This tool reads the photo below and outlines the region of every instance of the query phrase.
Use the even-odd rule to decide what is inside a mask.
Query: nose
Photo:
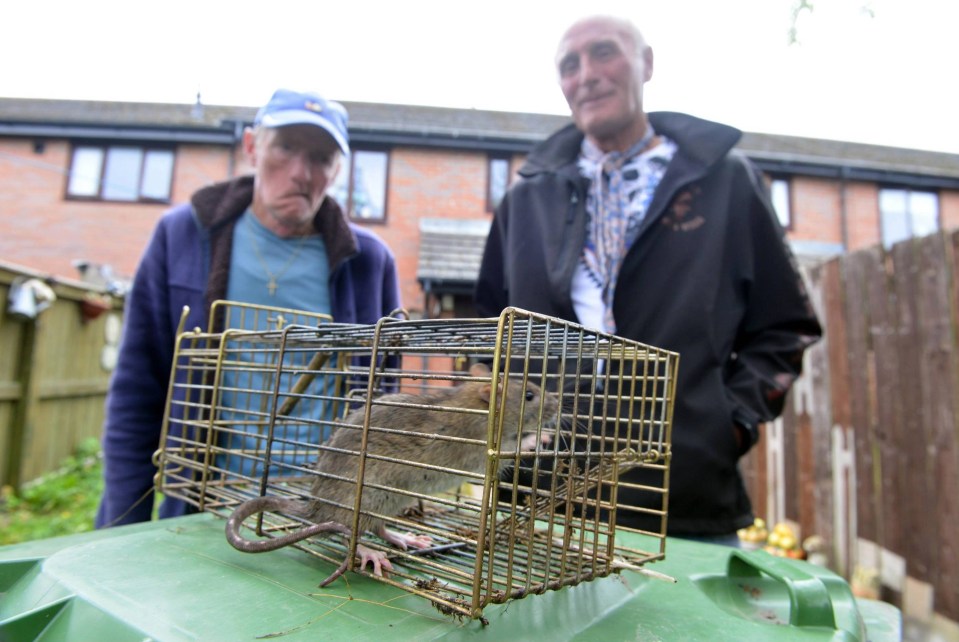
[[[579,70],[579,78],[578,78],[580,85],[591,87],[599,81],[598,69],[599,65],[595,64],[589,56],[584,56],[584,57]]]
[[[290,171],[292,179],[305,183],[310,181],[312,176],[312,162],[308,154],[304,153],[298,153],[293,156],[290,163]]]

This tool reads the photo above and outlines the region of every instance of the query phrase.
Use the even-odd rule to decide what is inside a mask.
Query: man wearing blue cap
[[[184,306],[190,307],[186,328],[207,328],[211,303],[219,299],[331,314],[336,322],[371,324],[401,306],[394,257],[384,243],[372,233],[349,222],[340,206],[326,194],[349,151],[346,110],[340,105],[315,94],[280,89],[256,115],[253,126],[243,133],[243,148],[254,173],[196,191],[190,203],[177,206],[162,217],[141,261],[127,299],[123,340],[107,399],[103,443],[105,488],[96,522],[98,527],[150,520],[153,503],[151,490],[156,469],[151,458],[159,443],[179,319]],[[160,508],[160,518],[181,515],[189,510],[184,503],[167,498]],[[216,319],[215,328],[235,327],[234,320]]]

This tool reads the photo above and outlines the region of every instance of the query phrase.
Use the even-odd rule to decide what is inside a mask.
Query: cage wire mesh
[[[376,578],[427,598],[443,613],[479,618],[483,607],[636,568],[664,557],[668,499],[671,424],[678,354],[510,307],[497,318],[412,320],[389,317],[374,325],[349,325],[270,312],[266,328],[182,332],[178,337],[161,448],[157,454],[158,484],[164,493],[226,518],[243,502],[262,496],[292,499],[311,510],[268,511],[246,521],[245,537],[281,538],[313,522],[334,520],[353,530],[351,535],[316,536],[292,545],[320,558],[359,571],[354,557],[360,545],[389,556],[394,572]],[[421,545],[403,550],[364,531],[375,524],[417,537]],[[650,535],[648,550],[616,543],[617,529]],[[227,303],[224,318],[240,318],[250,306]]]

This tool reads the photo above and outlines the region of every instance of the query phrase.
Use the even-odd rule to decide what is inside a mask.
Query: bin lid
[[[632,571],[483,609],[486,625],[477,620],[457,619],[441,614],[423,597],[351,572],[324,589],[317,586],[333,569],[332,565],[292,548],[261,554],[240,553],[228,545],[223,534],[224,521],[209,513],[189,516],[0,548],[0,639],[29,640],[248,640],[279,638],[288,641],[326,639],[376,640],[384,638],[457,640],[481,636],[486,640],[545,639],[551,640],[644,639],[669,640],[827,640],[889,642],[902,639],[900,611],[890,604],[853,598],[843,579],[829,571],[795,560],[770,561],[771,555],[669,538],[666,559],[648,567],[677,581],[669,582]],[[642,536],[624,532],[623,538],[643,546]]]

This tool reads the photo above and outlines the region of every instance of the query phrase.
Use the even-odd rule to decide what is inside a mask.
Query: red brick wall
[[[851,252],[881,243],[881,234],[878,195],[879,189],[877,184],[852,182],[847,184],[846,195],[848,249]]]
[[[67,278],[78,277],[71,261],[81,259],[112,265],[117,274],[131,277],[158,218],[170,206],[164,205],[77,201],[64,199],[71,149],[66,141],[46,141],[41,152],[35,151],[33,141],[22,139],[0,139],[0,255],[3,261],[23,265],[35,270]],[[177,150],[172,197],[173,203],[184,201],[197,188],[227,176],[229,154],[222,148],[182,146]]]
[[[791,180],[791,228],[788,235],[791,240],[818,241],[826,243],[842,243],[840,195],[835,182],[821,179],[798,177]]]
[[[82,259],[111,264],[119,275],[131,276],[159,216],[168,206],[64,200],[70,145],[64,141],[46,141],[41,152],[34,151],[33,141],[25,139],[0,139],[0,259],[63,277],[77,277],[70,261]],[[487,219],[491,215],[486,210],[487,154],[480,152],[399,148],[391,151],[386,224],[364,224],[392,247],[398,261],[403,305],[414,314],[423,310],[424,296],[416,279],[420,217]],[[796,241],[815,241],[839,246],[846,241],[850,251],[880,243],[877,185],[866,183],[847,183],[844,202],[837,181],[796,176],[791,182],[793,227],[788,236]],[[195,190],[207,184],[250,171],[239,149],[232,153],[217,147],[181,145],[177,151],[172,197],[174,204],[186,201]],[[959,227],[959,192],[940,192],[941,223],[945,229]],[[513,159],[514,172],[521,164],[522,156]]]
[[[401,299],[403,306],[412,312],[421,312],[424,307],[424,294],[416,279],[419,245],[419,219],[424,218],[448,218],[452,219],[483,218],[491,216],[486,212],[487,155],[483,153],[416,149],[394,149],[390,155],[388,200],[387,205],[386,224],[365,224],[390,246],[396,257],[401,280]]]
[[[793,241],[812,241],[840,245],[847,244],[847,251],[853,251],[881,243],[878,203],[878,187],[875,183],[846,182],[844,195],[842,186],[838,181],[818,178],[796,177],[791,181],[793,226],[787,236]],[[954,213],[959,219],[959,210]],[[954,207],[959,207],[958,199]]]
[[[940,191],[940,223],[942,228],[947,229],[954,229],[959,228],[959,192],[955,191]]]

